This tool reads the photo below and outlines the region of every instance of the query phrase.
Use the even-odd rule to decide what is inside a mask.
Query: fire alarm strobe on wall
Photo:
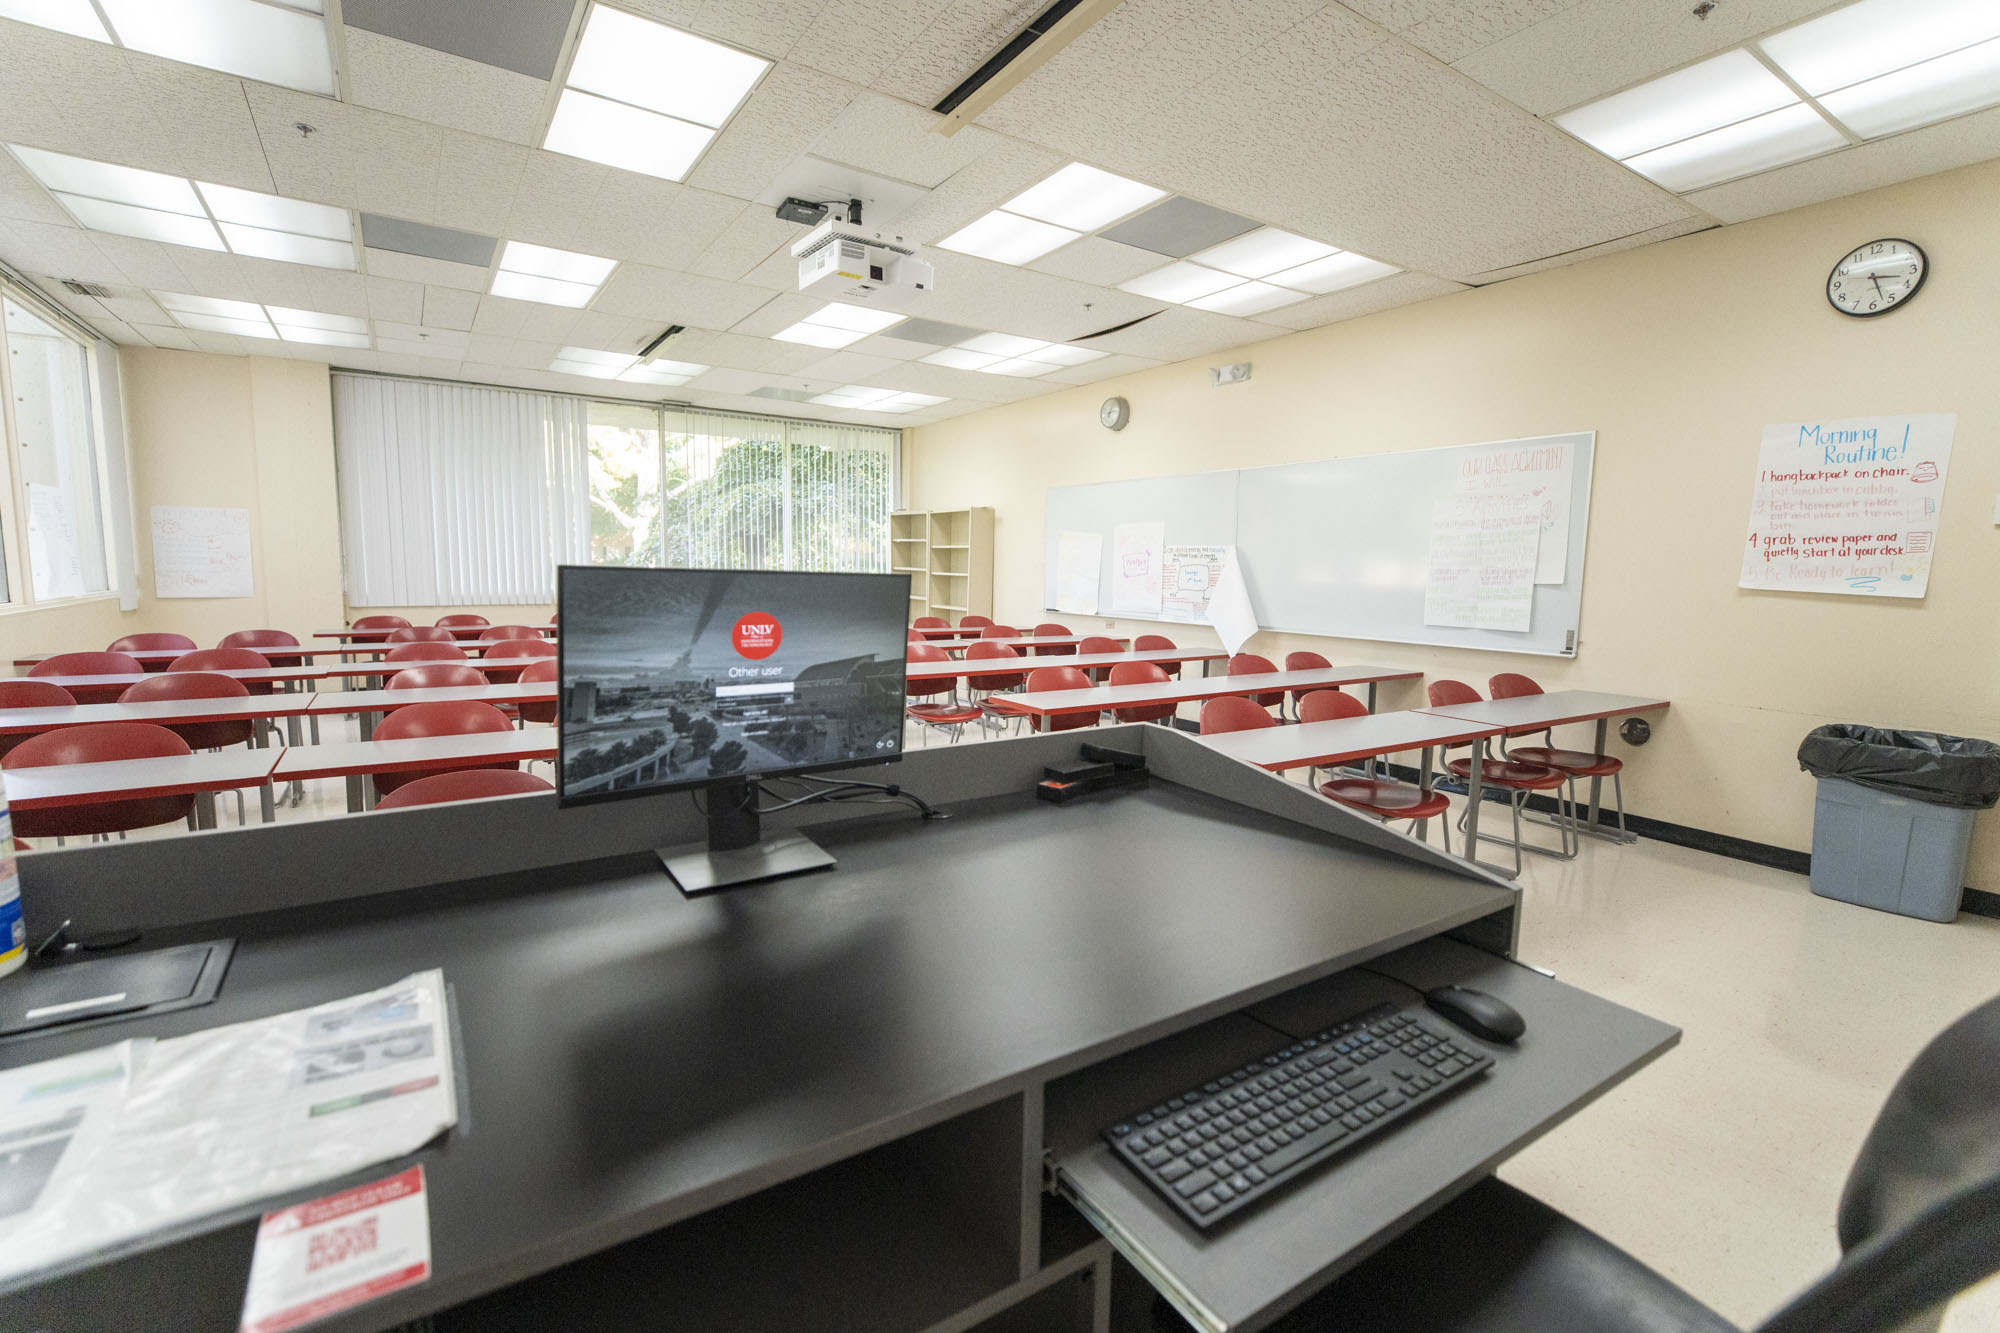
[[[916,249],[900,235],[871,230],[831,216],[792,246],[791,253],[798,261],[799,290],[825,299],[868,302],[888,293],[931,290],[933,280],[933,266],[916,258]]]

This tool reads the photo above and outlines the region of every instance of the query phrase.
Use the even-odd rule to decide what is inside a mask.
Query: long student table
[[[332,639],[347,644],[354,644],[384,641],[400,627],[357,629],[350,628],[333,631],[315,631],[311,636],[317,639]],[[480,626],[442,626],[459,639],[475,639],[493,626],[484,625]],[[550,637],[557,633],[557,625],[531,625],[541,636]]]
[[[206,673],[226,676],[248,684],[273,684],[288,688],[331,679],[381,679],[406,668],[441,665],[469,665],[481,670],[479,662],[469,661],[464,663],[414,661],[393,663],[355,663],[257,669],[222,669]],[[126,673],[42,676],[33,678],[66,688],[128,685],[158,678],[157,673]],[[520,659],[494,664],[496,669],[518,670],[534,659]]]
[[[375,802],[374,786],[367,778],[380,773],[461,769],[514,761],[555,758],[557,751],[557,731],[553,728],[450,735],[417,738],[313,745],[286,749],[272,776],[283,782],[325,777],[345,778],[350,813],[372,808]]]
[[[1274,693],[1303,688],[1325,688],[1359,684],[1369,685],[1369,707],[1373,709],[1376,683],[1387,680],[1421,678],[1421,671],[1379,666],[1344,666],[1272,673],[1213,676],[1151,684],[1018,693],[1000,696],[1009,711],[1046,716],[1201,701],[1224,696]]]
[[[1596,721],[1593,753],[1606,754],[1609,720],[1613,717],[1667,709],[1670,701],[1644,696],[1633,696],[1582,690],[1567,690],[1423,710],[1455,718],[1492,725],[1507,736],[1531,735],[1559,725]],[[1589,789],[1590,814],[1580,830],[1610,841],[1635,842],[1635,836],[1600,827],[1602,778],[1592,777]]]
[[[1501,732],[1498,727],[1417,710],[1400,711],[1204,736],[1201,743],[1220,754],[1274,772],[1301,767],[1333,766],[1414,749],[1421,750],[1420,787],[1428,794],[1433,780],[1433,748],[1478,741]],[[1468,784],[1469,807],[1464,856],[1477,862],[1477,818],[1484,791],[1480,771],[1476,765]],[[1507,873],[1488,864],[1497,873]]]
[[[308,711],[315,715],[359,714],[363,741],[371,738],[376,719],[380,714],[413,704],[431,702],[481,702],[496,705],[534,701],[553,701],[557,696],[557,684],[553,682],[516,682],[478,686],[408,689],[353,690],[316,695]]]
[[[439,1327],[622,1328],[652,1324],[735,1333],[847,1333],[992,1327],[1104,1333],[1115,1246],[1205,1330],[1258,1330],[1672,1046],[1675,1029],[1513,962],[1517,889],[1165,728],[1132,726],[1091,736],[1147,755],[1152,785],[1052,807],[1028,795],[1043,766],[1078,755],[1073,733],[908,755],[893,777],[956,817],[932,823],[874,806],[803,807],[765,820],[767,835],[803,827],[837,859],[832,870],[687,901],[668,883],[650,848],[697,838],[704,825],[683,792],[558,810],[552,795],[432,807],[225,834],[44,852],[21,863],[29,921],[73,920],[79,934],[140,926],[159,939],[239,939],[220,997],[210,1007],[0,1047],[0,1067],[285,1012],[440,967],[450,990],[464,1095],[461,1126],[419,1152],[191,1227],[149,1249],[23,1283],[0,1297],[0,1325],[94,1331],[236,1328],[259,1212],[424,1166],[433,1275],[326,1323],[328,1333],[378,1331],[458,1306]],[[1418,989],[1457,982],[1497,995],[1525,1015],[1530,1033],[1516,1047],[1472,1043],[1496,1061],[1483,1078],[1204,1237],[1113,1159],[1097,1132],[1120,1116],[1376,1003],[1417,1001]]]
[[[335,657],[342,650],[276,646],[266,649],[251,649],[268,658],[299,658],[309,662],[319,657]],[[179,658],[197,650],[193,649],[129,649],[117,651],[144,664],[170,664]],[[13,658],[13,666],[23,671],[59,654],[55,652],[35,652]]]
[[[0,709],[0,735],[43,732],[63,727],[108,722],[138,722],[159,725],[294,718],[310,713],[315,695],[307,693],[278,693],[243,697],[153,700],[32,708]]]
[[[955,659],[939,662],[911,662],[906,665],[906,677],[916,680],[1025,673],[1041,667],[1072,666],[1082,669],[1113,666],[1123,663],[1149,663],[1167,665],[1225,659],[1229,654],[1218,649],[1176,649],[1097,654],[1080,654],[1051,659],[1040,658],[1024,654],[1014,659]]]
[[[283,746],[263,749],[229,749],[185,755],[8,769],[5,775],[7,801],[12,809],[31,810],[192,793],[197,829],[214,829],[217,825],[214,796],[217,791],[258,787],[262,819],[268,824],[274,817],[273,771],[287,751]]]
[[[1034,656],[1033,649],[1068,647],[1074,649],[1079,647],[1086,638],[1110,639],[1122,643],[1130,643],[1130,637],[1121,635],[1061,635],[1031,636],[1025,634],[1015,637],[990,640],[1007,644],[1021,650],[1024,656]],[[946,641],[940,645],[948,652],[962,652],[973,642],[980,641],[980,636],[974,636],[954,641]]]

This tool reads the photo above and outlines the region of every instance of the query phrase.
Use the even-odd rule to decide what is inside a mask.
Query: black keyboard
[[[1197,1228],[1208,1229],[1405,1116],[1474,1079],[1494,1061],[1419,1009],[1384,1004],[1123,1119],[1101,1133],[1117,1154]]]

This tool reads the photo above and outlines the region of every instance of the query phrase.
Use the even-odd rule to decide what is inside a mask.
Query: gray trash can
[[[1960,908],[1974,815],[2000,801],[2000,748],[1988,742],[1931,733],[1836,725],[1815,729],[1800,746],[1799,764],[1818,779],[1812,851],[1811,890],[1816,895],[1932,921],[1951,922]]]

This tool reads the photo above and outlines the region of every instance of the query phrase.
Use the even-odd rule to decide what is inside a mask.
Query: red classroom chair
[[[433,626],[451,631],[458,630],[483,629],[490,625],[490,621],[481,615],[466,613],[459,613],[439,617]]]
[[[982,725],[990,724],[1003,727],[1026,716],[1006,705],[1004,693],[1019,689],[1025,681],[1027,671],[1024,667],[1013,671],[996,671],[966,677],[968,700],[980,707],[986,720]],[[1019,661],[1022,655],[1014,645],[1002,641],[981,639],[970,643],[965,650],[966,661],[1002,660]]]
[[[1139,635],[1132,643],[1133,651],[1173,651],[1177,649],[1175,642],[1169,638],[1155,634]],[[1180,675],[1180,663],[1161,663],[1160,666],[1170,679],[1177,679]]]
[[[537,658],[555,658],[558,653],[557,645],[547,640],[535,638],[531,639],[505,639],[493,641],[484,654],[479,667],[493,683],[511,683],[517,680],[528,661]]]
[[[1428,820],[1448,814],[1448,797],[1434,790],[1427,794],[1417,785],[1365,777],[1337,777],[1317,785],[1320,794],[1335,802],[1382,821],[1415,820],[1418,838],[1427,836]],[[1364,702],[1340,690],[1315,690],[1298,702],[1300,723],[1369,716]],[[1439,826],[1447,854],[1451,851],[1448,824],[1440,820]]]
[[[532,626],[514,624],[490,626],[479,633],[478,640],[484,642],[510,640],[542,640],[541,632]]]
[[[383,660],[387,663],[422,661],[462,662],[470,660],[464,650],[455,643],[425,641],[400,644],[388,650]]]
[[[441,627],[418,627],[414,626],[393,630],[383,642],[394,645],[422,642],[451,644],[456,642],[456,637],[450,629]]]
[[[387,683],[387,689],[412,689],[481,687],[490,683],[488,677],[476,667],[463,663],[436,663],[406,668],[397,672]]]
[[[74,707],[78,701],[68,690],[48,682],[26,678],[0,679],[0,709],[64,707]],[[0,735],[0,758],[10,750],[37,733],[21,733],[10,735]]]
[[[1277,671],[1276,665],[1269,659],[1256,654],[1240,653],[1229,658],[1226,674],[1231,675],[1271,674]],[[1254,702],[1261,706],[1281,706],[1286,695],[1282,689],[1253,696]]]
[[[385,810],[523,794],[554,792],[554,786],[541,777],[522,771],[471,769],[441,773],[406,783],[377,803],[377,810]]]
[[[1087,675],[1077,667],[1039,667],[1028,673],[1027,692],[1054,691],[1091,688],[1092,683]],[[1099,712],[1092,711],[1049,715],[1031,714],[1029,721],[1034,730],[1056,732],[1095,726],[1099,719]]]
[[[1321,669],[1327,669],[1332,665],[1323,655],[1309,651],[1295,651],[1287,654],[1284,666],[1285,671]],[[1298,715],[1304,698],[1311,693],[1333,687],[1310,687],[1291,691],[1294,716]]]
[[[119,698],[121,703],[167,700],[230,698],[247,698],[251,693],[244,683],[229,677],[209,672],[175,671],[163,673],[128,687]],[[161,724],[182,738],[192,749],[204,750],[251,742],[255,729],[253,720],[246,718],[238,720]]]
[[[983,639],[1013,639],[1021,637],[1019,630],[1012,626],[997,624],[989,624],[982,627],[979,637]]]
[[[959,740],[965,723],[979,721],[984,715],[979,707],[959,702],[956,696],[957,683],[954,677],[906,678],[906,695],[911,699],[928,700],[940,695],[950,696],[946,701],[907,703],[905,715],[923,728],[922,735],[927,746],[929,728],[949,731],[953,744]],[[935,644],[911,644],[907,655],[909,663],[950,661],[944,649]]]
[[[171,649],[183,651],[192,650],[198,647],[196,641],[182,634],[153,632],[126,635],[109,644],[107,651],[126,653],[145,650],[158,650]],[[144,669],[150,672],[164,671],[166,663],[162,662],[144,662]]]
[[[1543,732],[1544,746],[1510,747],[1502,737],[1502,751],[1507,757],[1556,769],[1568,776],[1571,808],[1576,809],[1575,779],[1609,777],[1613,779],[1620,834],[1626,833],[1626,820],[1622,797],[1622,760],[1614,756],[1553,747],[1552,728]],[[1517,673],[1501,673],[1489,678],[1489,688],[1494,700],[1542,694],[1542,689],[1533,679]],[[1591,817],[1596,818],[1597,812],[1594,808]]]
[[[913,621],[913,628],[919,629],[938,628],[950,628],[950,623],[946,618],[926,615],[918,617]]]
[[[284,653],[281,649],[301,647],[298,639],[287,631],[272,629],[253,629],[233,632],[219,640],[217,646],[221,648],[247,648],[259,652],[272,666],[281,667],[299,666],[305,663],[304,655]]]
[[[0,760],[0,769],[13,770],[56,765],[119,761],[155,757],[185,756],[191,753],[188,744],[167,728],[142,723],[116,722],[64,727],[30,737]],[[106,837],[110,834],[187,819],[193,809],[193,794],[149,796],[35,810],[12,810],[13,833],[22,838]]]
[[[373,740],[381,741],[453,735],[512,732],[512,724],[499,709],[482,702],[424,702],[393,710],[374,731]],[[439,770],[380,773],[373,775],[376,793],[383,795],[436,772],[455,772],[464,767],[488,770],[519,770],[516,761],[505,761]]]
[[[246,648],[221,647],[213,649],[198,650],[176,659],[166,668],[170,672],[211,672],[237,670],[264,670],[272,668],[272,663],[260,653]],[[275,684],[271,682],[243,682],[251,695],[269,695],[275,690]]]
[[[1168,683],[1170,678],[1157,663],[1118,663],[1109,668],[1109,684],[1114,686]],[[1119,722],[1146,722],[1170,720],[1177,713],[1177,704],[1165,703],[1113,709],[1113,715]]]
[[[1070,636],[1072,632],[1069,627],[1051,622],[1036,625],[1033,632],[1036,637],[1059,636]],[[1053,645],[1055,646],[1037,647],[1033,650],[1037,656],[1076,655],[1077,645]]]
[[[524,721],[551,724],[558,720],[559,699],[545,700],[524,700],[515,705],[518,716]],[[558,663],[550,659],[539,659],[532,662],[520,672],[518,679],[521,683],[542,682],[555,682],[558,678]]]
[[[410,627],[411,623],[407,618],[395,615],[368,615],[352,621],[349,629],[359,631],[385,629],[390,630]]]
[[[143,674],[145,669],[139,661],[121,651],[58,653],[34,665],[28,671],[28,677],[85,675]],[[77,704],[114,703],[126,686],[121,684],[67,687]]]
[[[1559,770],[1506,757],[1488,757],[1481,768],[1481,784],[1507,792],[1512,813],[1515,874],[1522,869],[1524,846],[1521,828],[1522,809],[1529,794],[1538,791],[1562,792],[1567,780]],[[1470,686],[1452,679],[1432,682],[1426,691],[1432,708],[1482,702],[1481,696]],[[1469,781],[1474,761],[1469,757],[1447,761],[1445,767],[1454,777]],[[1562,841],[1561,857],[1573,857],[1570,824],[1559,818],[1557,825]],[[1470,803],[1466,812],[1460,815],[1459,826],[1463,832]],[[1502,842],[1508,840],[1481,833],[1480,837]],[[1476,753],[1479,742],[1470,742]]]
[[[1210,700],[1202,707],[1200,717],[1200,734],[1209,735],[1271,727],[1279,725],[1266,709],[1245,696],[1222,696]]]
[[[959,623],[960,628],[982,628],[990,626],[996,623],[989,617],[976,614],[966,614],[961,616]]]
[[[1077,648],[1078,655],[1112,654],[1123,651],[1123,647],[1119,640],[1106,636],[1087,636],[1082,639]],[[1103,683],[1107,678],[1110,668],[1102,666],[1087,669],[1094,682]]]

